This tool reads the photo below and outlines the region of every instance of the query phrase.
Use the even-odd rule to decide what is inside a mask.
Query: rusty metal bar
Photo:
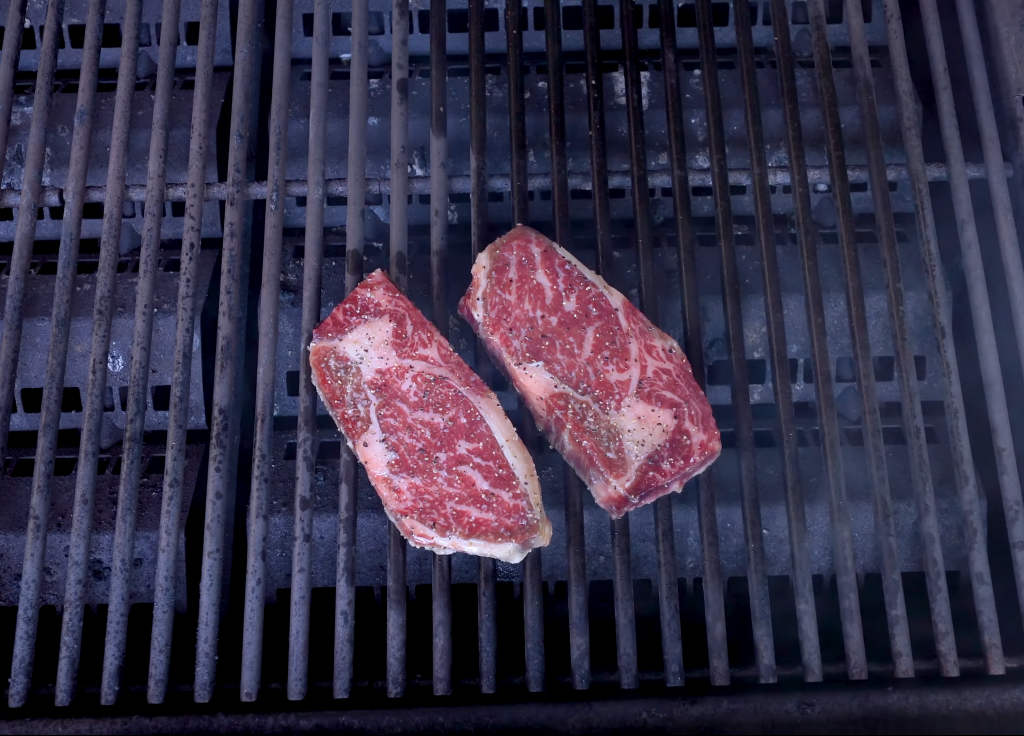
[[[776,682],[775,657],[756,467],[754,453],[752,410],[750,404],[748,367],[745,353],[742,306],[732,220],[731,199],[728,181],[723,113],[718,80],[714,33],[711,14],[711,0],[697,0],[696,10],[703,85],[706,108],[719,246],[722,268],[723,298],[732,371],[732,403],[735,416],[735,432],[739,457],[743,523],[747,552],[747,574],[756,664],[760,682]]]
[[[408,0],[394,0],[392,16],[391,123],[390,257],[390,276],[397,287],[404,292],[408,289],[408,219],[407,200],[409,193],[408,176],[409,60],[408,44],[410,16]],[[405,694],[406,682],[407,596],[406,577],[406,543],[394,525],[389,525],[387,576],[387,621],[386,688],[388,697],[400,697]]]
[[[287,160],[287,125],[289,117],[293,3],[279,2],[276,8],[268,155],[268,193],[265,223],[259,314],[254,446],[248,519],[248,540],[242,628],[242,651],[240,677],[240,699],[244,702],[255,702],[261,685],[264,623],[268,500],[268,491],[273,463],[272,448],[277,350],[278,346],[280,289],[285,198],[283,192]]]
[[[860,388],[863,407],[864,447],[874,498],[876,535],[878,540],[882,582],[895,677],[913,677],[914,669],[906,609],[898,557],[879,409],[869,341],[859,253],[855,237],[849,181],[846,175],[845,149],[822,0],[812,0],[808,5],[815,64],[824,110],[828,158],[833,174],[832,191],[839,217],[839,232],[846,279],[846,300],[855,361],[857,384]]]
[[[788,356],[783,303],[779,274],[767,171],[763,126],[754,55],[751,13],[749,4],[741,3],[734,10],[738,54],[745,101],[745,117],[751,156],[751,168],[755,173],[753,186],[758,238],[762,257],[762,270],[765,286],[765,307],[772,375],[771,381],[778,413],[778,428],[782,446],[782,483],[785,491],[790,539],[792,570],[790,577],[793,586],[800,652],[806,682],[820,682],[823,676],[814,593],[808,552],[804,497],[801,485],[792,391],[788,376]]]
[[[43,473],[45,483],[52,482],[71,322],[71,302],[75,286],[83,213],[82,193],[85,186],[94,120],[95,101],[103,24],[107,0],[91,0],[86,29],[66,191],[68,195],[65,205],[51,322],[52,327],[37,442],[35,474]],[[79,498],[76,494],[69,545],[62,626],[55,691],[55,706],[69,705],[74,698],[80,659],[87,559],[94,495]]]
[[[157,555],[147,694],[148,703],[162,703],[168,690],[175,607],[175,600],[186,443],[189,414],[191,375],[195,329],[196,289],[198,258],[201,241],[213,76],[218,8],[218,0],[203,0],[200,17],[200,35],[196,66],[194,103],[192,113],[183,238],[180,257],[181,265],[177,306],[173,372],[168,417],[168,429]]]
[[[215,687],[222,588],[226,554],[225,527],[229,520],[227,510],[236,490],[239,429],[238,401],[244,316],[247,265],[245,261],[247,253],[244,192],[247,179],[247,163],[251,115],[250,83],[259,51],[255,41],[256,0],[243,0],[238,7],[234,77],[239,81],[232,89],[228,160],[228,195],[225,208],[224,235],[221,256],[221,273],[209,455],[196,653],[194,699],[198,703],[210,702]]]
[[[24,293],[34,245],[38,201],[45,160],[47,134],[64,8],[64,0],[50,0],[47,9],[24,171],[23,203],[19,208],[3,318],[3,332],[0,344],[0,459],[6,456],[22,331]],[[11,707],[23,706],[30,690],[50,509],[50,484],[34,478],[30,502],[8,700]],[[20,28],[10,35],[20,35]]]

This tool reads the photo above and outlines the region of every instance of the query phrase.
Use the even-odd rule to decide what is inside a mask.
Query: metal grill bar
[[[365,182],[367,193],[392,196],[395,185],[391,179],[367,178]],[[63,204],[63,189],[56,187],[43,187],[37,203],[41,206],[55,207]],[[410,176],[405,183],[407,194],[428,194],[430,190],[430,176]],[[326,196],[348,196],[350,184],[347,178],[326,179],[324,186]],[[769,167],[768,172],[769,185],[785,186],[793,184],[789,167]],[[448,178],[449,193],[471,194],[471,176],[454,174]],[[227,197],[227,183],[206,183],[202,197],[207,201],[224,201]],[[511,192],[511,179],[509,175],[498,174],[487,177],[487,192]],[[267,181],[247,182],[245,193],[246,200],[264,200],[268,198]],[[808,166],[804,169],[811,184],[829,184],[830,178],[828,166]],[[948,181],[949,174],[945,163],[925,163],[928,182]],[[750,169],[735,168],[728,171],[729,185],[752,186],[753,180]],[[648,172],[648,185],[652,188],[670,187],[672,179],[671,171],[654,170]],[[527,190],[546,190],[551,188],[550,173],[527,174]],[[285,183],[284,195],[290,197],[306,197],[310,191],[306,180],[292,180]],[[632,185],[630,172],[608,172],[608,186],[613,189],[629,189]],[[186,202],[186,184],[172,183],[165,187],[165,202]],[[570,189],[591,190],[592,174],[569,172],[568,181]],[[688,174],[692,186],[712,186],[711,172],[706,169],[689,169]],[[909,180],[909,174],[904,164],[892,163],[886,165],[887,180],[891,182]],[[19,207],[21,200],[21,189],[5,189],[0,192],[0,207]],[[106,197],[104,185],[85,187],[84,198],[85,203],[103,203]],[[868,168],[850,164],[847,169],[851,184],[868,182]],[[968,163],[965,170],[970,181],[987,179],[985,164]],[[145,202],[145,186],[131,185],[126,189],[126,199],[135,202]],[[1012,165],[1006,164],[1002,169],[1008,179],[1013,173]]]
[[[348,156],[351,192],[348,202],[346,226],[346,296],[357,286],[363,275],[363,249],[366,196],[365,178],[366,156],[365,146],[368,98],[368,49],[369,15],[368,0],[354,0],[352,14],[352,55],[350,69],[350,115]],[[356,458],[345,442],[341,442],[338,545],[336,580],[335,628],[334,698],[345,698],[350,694],[354,663],[355,569],[357,504]]]
[[[0,58],[0,150],[6,154],[13,106],[15,76],[19,63],[22,44],[22,33],[12,32],[5,40]],[[9,4],[6,28],[15,29],[23,29],[26,15],[27,0],[12,0]],[[6,156],[0,166],[0,170],[6,164]]]
[[[880,230],[890,312],[893,320],[893,338],[903,401],[903,421],[909,440],[911,478],[917,503],[927,588],[936,649],[941,675],[949,677],[959,675],[955,640],[929,460],[925,437],[925,431],[904,308],[904,298],[891,201],[884,173],[884,154],[862,11],[859,1],[846,3],[847,26],[850,34],[853,60],[865,130],[875,214]]]
[[[568,573],[569,657],[573,688],[579,690],[589,689],[591,679],[588,595],[583,513],[582,482],[568,463],[562,463],[566,527],[566,549]],[[552,178],[552,203],[557,242],[571,252],[573,247],[569,213],[568,167],[566,145],[566,116],[564,94],[564,75],[561,38],[561,8],[558,0],[545,0],[545,39],[548,74],[548,109]]]
[[[679,257],[686,352],[696,381],[701,390],[707,389],[696,272],[696,241],[692,227],[691,203],[689,197],[691,180],[687,171],[676,38],[669,23],[662,22],[661,40],[672,175],[671,181]],[[718,530],[714,467],[697,477],[699,526],[701,545],[703,589],[709,660],[709,677],[712,685],[728,685],[730,677]],[[678,596],[669,599],[665,592],[666,569],[659,570],[662,583],[661,612],[666,683],[671,686],[682,686],[684,678],[681,645],[673,646],[674,640],[681,642],[679,629]],[[664,560],[671,549],[672,537],[658,532],[658,546]],[[658,0],[662,19],[673,18],[675,9],[672,0]],[[671,639],[666,633],[668,626],[673,629]]]
[[[431,99],[430,152],[431,182],[430,245],[432,314],[433,322],[444,338],[448,338],[448,311],[446,299],[445,270],[447,266],[448,204],[447,167],[448,152],[447,133],[447,62],[446,57],[447,15],[444,2],[432,7],[430,15],[430,77]],[[432,612],[433,634],[433,691],[435,695],[446,695],[451,693],[452,646],[451,556],[435,554],[433,560]]]
[[[393,184],[390,199],[390,266],[391,278],[399,289],[405,292],[408,287],[407,212],[408,176],[409,55],[408,44],[410,16],[408,0],[395,0],[392,15],[391,180]],[[389,525],[387,576],[387,693],[389,697],[400,697],[405,693],[406,679],[406,630],[407,598],[405,568],[406,562],[406,543],[394,525]]]
[[[983,151],[985,162],[1002,162],[1002,149],[988,77],[984,52],[975,9],[972,5],[957,0],[956,6]],[[989,191],[992,201],[997,237],[1008,287],[1015,334],[1021,361],[1024,365],[1024,270],[1008,185],[997,177],[989,179]],[[1024,528],[1024,507],[1019,492],[1011,505],[1003,504],[1010,536],[1018,598],[1024,611],[1024,565],[1024,550],[1017,543]]]
[[[511,163],[511,196],[513,224],[528,224],[527,144],[525,110],[525,90],[523,66],[523,14],[522,0],[506,0],[505,13],[509,78],[509,116]],[[540,549],[533,549],[521,564],[524,619],[526,684],[529,692],[543,691],[545,675],[544,641],[543,586]],[[532,455],[537,434],[533,419],[521,398],[520,424],[516,428]]]
[[[653,323],[659,324],[655,289],[653,283],[652,252],[653,245],[650,223],[649,189],[643,184],[647,179],[647,169],[640,75],[633,0],[620,0],[620,25],[624,61],[623,70],[626,99],[632,181],[632,197],[636,234],[637,257],[639,269],[639,290],[640,306]],[[640,686],[637,661],[633,583],[630,561],[630,532],[628,516],[611,522],[612,530],[611,536],[614,558],[613,580],[615,596],[616,638],[620,684],[625,689],[634,689]]]
[[[856,377],[862,398],[865,452],[874,494],[876,535],[880,546],[881,574],[895,675],[899,677],[913,677],[914,667],[901,574],[899,567],[876,387],[871,358],[859,254],[855,236],[849,182],[845,174],[845,156],[835,83],[826,33],[824,8],[820,0],[813,0],[808,6],[815,65],[824,108],[828,156],[833,173],[832,190],[840,222],[839,233],[846,279],[846,298],[855,361]]]
[[[232,88],[228,166],[228,195],[225,210],[210,439],[209,468],[207,481],[194,688],[193,696],[196,703],[210,702],[215,685],[223,576],[225,571],[226,523],[231,517],[228,509],[233,507],[236,481],[239,423],[237,408],[240,367],[240,344],[244,323],[243,309],[247,302],[248,229],[245,222],[246,209],[243,195],[247,178],[247,158],[251,116],[249,83],[237,83]],[[256,0],[245,0],[239,3],[236,31],[235,80],[252,80],[257,56],[255,41]]]
[[[885,5],[890,57],[900,112],[902,134],[916,207],[917,227],[935,322],[935,329],[945,388],[945,411],[948,423],[952,458],[961,509],[976,616],[988,674],[1005,674],[1005,665],[980,505],[979,495],[966,420],[958,366],[952,338],[951,305],[944,280],[929,189],[924,167],[924,157],[917,111],[912,102],[914,89],[904,37],[903,25],[898,1],[885,0]]]
[[[805,284],[807,310],[823,456],[829,491],[829,509],[833,540],[833,553],[847,673],[850,679],[866,679],[868,674],[851,527],[843,468],[826,329],[826,323],[817,250],[817,232],[811,216],[809,178],[797,177],[793,181],[793,202]],[[806,164],[806,160],[787,10],[785,0],[772,0],[771,9],[775,32],[775,47],[784,106],[789,161],[796,171]]]
[[[752,411],[750,405],[748,365],[745,354],[743,320],[727,170],[723,114],[717,74],[711,0],[697,0],[697,21],[711,163],[718,238],[720,249],[725,315],[732,370],[732,401],[735,418],[735,433],[739,455],[742,514],[747,552],[747,575],[753,632],[755,656],[760,682],[776,682],[775,658],[757,477],[754,452]]]
[[[101,704],[111,705],[116,702],[127,636],[130,579],[134,554],[135,526],[142,455],[142,437],[145,426],[154,304],[154,291],[164,207],[162,198],[165,186],[168,126],[176,60],[176,47],[168,45],[161,47],[154,104],[154,122],[151,134],[147,178],[147,196],[139,262],[130,375],[114,541],[113,560],[101,689]],[[163,5],[163,25],[168,28],[177,27],[180,14],[180,1],[171,0]]]
[[[199,252],[201,243],[209,127],[218,8],[218,0],[203,0],[200,18],[200,36],[196,67],[194,99],[191,122],[189,157],[186,189],[185,220],[180,258],[181,266],[177,306],[173,371],[168,416],[168,427],[157,555],[147,694],[148,703],[163,703],[168,688],[175,607],[176,573],[185,468],[185,451],[189,411]]]
[[[47,483],[51,482],[60,420],[60,398],[63,391],[70,330],[71,301],[75,285],[83,212],[82,192],[85,186],[93,125],[101,39],[107,0],[91,0],[89,9],[76,108],[76,123],[73,134],[67,185],[68,196],[65,207],[51,321],[52,327],[37,448],[36,473],[43,464]],[[94,497],[76,499],[73,513],[55,693],[55,705],[66,706],[74,699],[80,658],[87,552]]]
[[[57,64],[58,42],[65,4],[63,0],[48,0],[47,17],[32,108],[33,112],[25,161],[23,181],[4,309],[4,328],[0,346],[0,367],[4,368],[0,376],[0,457],[6,457],[18,360],[21,344],[25,284],[31,262],[44,164],[46,138],[53,93],[53,83]],[[43,535],[49,510],[49,493],[47,488],[38,499],[46,501],[45,508],[33,506],[32,519],[38,518],[44,526]],[[45,539],[40,542],[40,566]],[[29,572],[27,554],[25,573]]]
[[[970,85],[974,102],[985,163],[991,165],[1004,162],[999,133],[976,11],[973,4],[957,0],[956,5]],[[1024,363],[1024,269],[1008,185],[998,177],[992,177],[988,181],[998,242],[1005,269],[1018,346]]]
[[[313,50],[308,149],[309,204],[306,209],[301,328],[299,350],[299,401],[297,425],[296,472],[291,583],[287,693],[288,700],[302,700],[307,694],[314,492],[317,436],[316,417],[318,399],[311,378],[311,366],[306,356],[315,326],[320,322],[324,240],[325,196],[323,188],[326,166],[327,120],[330,38],[330,0],[315,0],[313,11]]]
[[[936,99],[941,134],[950,174],[950,186],[957,224],[966,281],[992,438],[1019,606],[1024,610],[1024,503],[1007,402],[988,293],[988,289],[970,188],[964,172],[964,155],[938,10],[934,0],[924,0],[921,13]],[[999,235],[1000,253],[1010,295],[1011,312],[1020,358],[1024,363],[1024,343],[1021,339],[1024,328],[1024,279],[1017,245],[1006,249],[1004,238]],[[979,120],[990,117],[992,101],[987,87],[976,89],[972,74],[972,91]],[[988,142],[986,148],[998,148],[998,139]],[[990,192],[999,185],[990,184]],[[997,149],[991,155],[1002,155]]]
[[[259,311],[259,332],[255,408],[254,447],[248,519],[248,540],[243,612],[242,651],[240,678],[240,699],[244,702],[254,702],[261,686],[265,597],[268,497],[273,460],[272,447],[282,259],[282,233],[284,221],[284,186],[287,160],[287,128],[290,97],[291,50],[293,14],[291,2],[279,2],[276,11],[268,154],[268,195],[266,211]]]
[[[803,490],[801,485],[791,382],[787,381],[788,357],[782,291],[780,284],[770,196],[766,174],[767,168],[760,100],[756,77],[750,9],[747,4],[740,4],[734,13],[738,54],[745,101],[745,118],[751,156],[751,167],[754,172],[754,200],[765,290],[765,306],[771,364],[773,391],[778,412],[778,429],[782,446],[782,483],[785,490],[792,562],[791,582],[793,587],[800,649],[805,681],[818,682],[823,678],[817,618],[807,545],[807,534]]]
[[[57,59],[58,41],[64,10],[64,0],[49,0],[37,80],[24,174],[23,205],[19,207],[17,226],[9,274],[0,347],[0,458],[6,456],[18,358],[21,340],[25,283],[30,265],[38,212],[37,205],[43,172],[46,139]],[[25,547],[9,694],[10,707],[21,707],[27,698],[31,682],[50,505],[50,483],[33,482]]]
[[[474,262],[479,253],[488,244],[486,149],[486,97],[484,21],[484,0],[470,0],[469,6],[470,121],[471,237],[471,256]],[[480,688],[483,693],[495,693],[497,676],[496,563],[492,558],[481,557],[478,561],[478,657]],[[475,343],[475,366],[485,383],[490,386],[494,370],[479,339]]]

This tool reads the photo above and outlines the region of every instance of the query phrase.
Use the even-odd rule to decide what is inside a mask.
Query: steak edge
[[[543,509],[537,475],[532,459],[491,390],[473,373],[424,315],[397,289],[380,269],[369,275],[314,331],[309,351],[313,382],[327,409],[365,470],[390,519],[411,544],[445,554],[460,552],[518,562],[534,547],[548,545],[552,527]]]
[[[530,228],[518,226],[480,253],[474,265],[472,283],[458,306],[461,315],[471,324],[492,357],[513,383],[550,443],[555,446],[590,489],[597,503],[615,519],[666,494],[680,491],[686,482],[707,468],[721,453],[721,440],[709,403],[694,378],[689,363],[677,342],[656,327],[626,298],[558,245]]]

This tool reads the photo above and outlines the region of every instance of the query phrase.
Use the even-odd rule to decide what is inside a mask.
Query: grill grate
[[[442,11],[406,0],[279,2],[48,0],[45,9],[16,0],[10,5],[0,61],[0,149],[7,152],[0,201],[0,250],[5,298],[0,354],[0,482],[21,515],[1,529],[0,596],[10,612],[10,717],[40,704],[125,706],[140,711],[168,701],[273,703],[277,689],[292,702],[375,692],[406,703],[469,692],[617,691],[682,687],[685,681],[859,680],[1005,673],[1019,662],[1024,601],[1024,511],[1009,402],[1024,364],[1024,273],[1014,215],[1020,119],[1000,130],[975,3],[954,3],[967,83],[963,99],[935,0],[918,3],[927,64],[914,62],[898,0],[712,2],[453,0]],[[680,339],[723,430],[724,457],[682,494],[610,523],[573,473],[551,450],[453,309],[474,256],[511,223],[533,223],[635,300],[653,322]],[[380,510],[364,475],[318,403],[303,350],[317,322],[372,269],[382,265],[497,392],[537,460],[556,538],[518,566],[411,550]],[[922,125],[918,89],[930,81],[938,126]],[[953,309],[962,298],[970,305],[969,327]],[[958,243],[945,231],[949,198]],[[64,456],[73,429],[78,456]]]

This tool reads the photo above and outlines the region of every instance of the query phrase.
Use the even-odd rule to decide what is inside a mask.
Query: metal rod
[[[981,515],[979,490],[977,486],[956,356],[952,337],[951,306],[942,268],[929,188],[924,166],[924,157],[917,109],[913,102],[915,88],[911,76],[899,4],[893,0],[884,0],[891,65],[900,113],[902,134],[916,207],[917,225],[935,323],[935,331],[945,388],[945,411],[949,433],[951,454],[961,509],[976,616],[987,674],[1004,674],[1006,669],[996,608],[984,526]]]
[[[355,649],[355,572],[356,550],[357,490],[356,461],[354,455],[344,442],[342,442],[339,489],[339,535],[336,576],[335,649],[333,694],[335,698],[348,698],[351,692]]]
[[[196,64],[195,87],[191,123],[183,237],[180,257],[181,265],[176,316],[175,341],[161,510],[157,554],[147,693],[147,701],[152,704],[162,703],[168,690],[175,609],[180,532],[194,339],[198,258],[201,243],[211,102],[218,7],[218,0],[203,0],[200,17],[200,36]]]
[[[61,187],[43,187],[39,197],[39,206],[61,206],[64,201]],[[392,179],[366,178],[366,191],[371,194],[394,195]],[[495,174],[486,178],[487,192],[511,192],[511,175]],[[471,194],[471,177],[467,175],[451,175],[448,180],[448,193]],[[672,175],[670,170],[656,169],[648,172],[648,186],[652,188],[671,187]],[[431,177],[407,177],[405,194],[429,194]],[[773,186],[786,186],[792,183],[789,167],[769,167],[768,182]],[[592,172],[569,172],[569,189],[592,190]],[[249,200],[265,200],[268,196],[268,186],[265,181],[247,182],[244,197]],[[224,201],[227,196],[227,183],[206,183],[202,196],[209,201]],[[347,196],[349,191],[348,178],[326,179],[325,192],[327,196]],[[831,184],[828,167],[808,166],[804,169],[811,184]],[[753,179],[749,169],[735,168],[728,171],[730,185],[751,187]],[[615,189],[630,189],[632,175],[625,171],[608,173],[608,187]],[[551,189],[550,173],[527,174],[527,190]],[[310,191],[306,180],[293,180],[286,183],[284,193],[287,197],[306,197]],[[926,163],[928,181],[948,181],[949,175],[945,163]],[[693,186],[712,186],[711,172],[707,169],[689,169],[688,176]],[[171,183],[165,187],[165,201],[181,202],[186,200],[186,185]],[[908,180],[907,166],[901,164],[886,164],[887,180],[893,182]],[[0,207],[17,207],[20,203],[20,190],[0,189]],[[848,165],[847,170],[851,184],[868,182],[867,166]],[[105,186],[93,186],[85,188],[84,201],[88,203],[101,203],[105,201]],[[971,163],[966,165],[967,176],[972,181],[988,178],[985,165]],[[127,200],[139,202],[145,200],[145,186],[132,185],[127,188]],[[1012,165],[1005,164],[1002,172],[1008,179],[1013,173]]]
[[[980,504],[980,497],[970,444],[950,316],[952,310],[943,274],[927,177],[918,118],[910,91],[914,89],[904,40],[902,20],[898,3],[885,0],[890,55],[900,111],[902,132],[915,199],[918,230],[935,321],[936,335],[946,391],[945,408],[953,462],[962,514],[976,616],[988,674],[1004,674],[1006,670]]]
[[[545,681],[544,636],[544,619],[542,561],[540,549],[534,549],[522,563],[523,576],[522,584],[524,607],[525,660],[526,664],[526,684],[528,692],[539,692],[544,689]],[[536,436],[536,431],[532,433],[522,432],[529,441]],[[532,419],[523,422],[529,429],[534,427]]]
[[[506,0],[505,19],[507,42],[509,83],[508,89],[511,165],[510,190],[512,209],[513,225],[528,223],[527,147],[525,115],[525,86],[523,64],[522,16],[523,12],[522,0]]]
[[[509,118],[511,165],[510,196],[512,207],[513,224],[528,224],[527,141],[526,135],[523,57],[523,13],[522,0],[507,0],[505,10],[506,31],[509,71]],[[543,691],[545,676],[543,592],[541,549],[536,549],[529,554],[522,564],[522,590],[524,609],[524,626],[526,683],[528,692]],[[537,434],[533,419],[524,402],[520,401],[520,422],[517,429],[528,449],[532,452]]]
[[[368,49],[369,15],[368,0],[354,0],[352,14],[352,56],[350,66],[350,101],[348,155],[351,193],[348,200],[346,215],[346,296],[357,286],[363,275],[363,249],[366,194],[365,180],[366,152],[365,148],[368,98]],[[341,442],[338,545],[336,577],[335,626],[335,650],[333,694],[335,698],[345,698],[350,695],[353,672],[355,643],[354,633],[357,496],[356,459],[346,443]]]
[[[163,196],[166,180],[167,139],[176,59],[176,45],[163,44],[160,49],[147,174],[147,195],[140,253],[126,418],[115,528],[113,558],[101,687],[101,704],[110,705],[116,703],[125,651],[130,603],[130,582],[134,556],[135,528],[146,413],[154,303],[154,291],[164,207]],[[180,0],[163,4],[162,22],[164,28],[178,28]]]
[[[882,582],[895,677],[912,677],[914,673],[907,616],[894,529],[893,516],[868,330],[858,246],[855,237],[849,182],[846,176],[845,154],[838,103],[826,30],[824,10],[821,0],[812,0],[808,6],[815,63],[824,111],[828,159],[833,171],[833,196],[839,216],[839,232],[846,279],[846,298],[855,362],[857,383],[861,391],[865,454],[873,492],[876,534],[878,540]]]
[[[719,88],[714,34],[711,15],[711,0],[697,0],[696,9],[703,84],[707,116],[709,149],[711,158],[718,238],[721,258],[724,307],[732,369],[732,401],[735,418],[735,432],[739,456],[743,522],[747,553],[747,572],[756,664],[761,682],[776,682],[775,657],[756,467],[754,453],[752,411],[750,405],[748,365],[745,354],[742,305],[733,231],[731,204],[727,172],[726,149],[722,105]]]
[[[15,76],[18,68],[22,43],[22,31],[26,16],[27,0],[15,0],[9,3],[6,27],[13,31],[5,38],[0,59],[0,150],[6,153],[14,98]],[[0,165],[0,175],[6,163],[6,155]]]
[[[388,697],[396,698],[404,696],[406,685],[407,596],[406,577],[406,542],[394,525],[389,525],[389,536],[387,583],[387,665],[386,672]]]
[[[83,211],[82,193],[85,186],[94,120],[95,98],[106,0],[91,0],[87,19],[66,192],[68,196],[65,204],[51,322],[52,326],[37,444],[35,474],[42,473],[47,484],[51,482],[58,434],[71,320],[71,302],[75,287]],[[74,698],[80,658],[87,553],[94,498],[76,498],[72,518],[59,655],[55,688],[55,705],[68,706]]]
[[[818,682],[822,680],[822,665],[812,578],[808,552],[804,497],[801,485],[792,391],[788,377],[788,355],[782,292],[780,283],[770,197],[766,174],[767,166],[760,98],[757,85],[750,6],[741,2],[734,10],[736,37],[745,104],[745,117],[751,155],[751,168],[754,173],[754,200],[765,290],[765,307],[771,365],[773,391],[778,411],[778,428],[782,446],[782,482],[785,490],[792,562],[791,580],[793,587],[800,649],[805,681]]]
[[[583,511],[583,483],[568,464],[563,463],[568,578],[569,656],[573,688],[580,691],[589,688],[591,679],[588,596]],[[559,0],[545,0],[545,29],[548,88],[549,128],[552,168],[552,198],[557,242],[570,252],[574,249],[569,214],[569,198],[566,141],[566,115],[564,99],[564,74],[561,39],[561,10]]]
[[[434,695],[451,695],[452,646],[451,607],[451,557],[447,555],[434,555],[432,575],[432,591],[433,675],[432,682]]]
[[[248,246],[244,191],[246,182],[251,110],[250,90],[258,49],[255,42],[256,0],[243,0],[238,7],[234,76],[237,81],[232,90],[228,161],[228,196],[225,208],[217,330],[203,550],[200,585],[194,699],[198,703],[210,702],[215,686],[223,576],[228,552],[225,538],[229,499],[236,492],[239,427],[238,401],[244,316]]]
[[[496,620],[497,616],[496,585],[496,565],[494,559],[481,557],[478,562],[478,624],[480,687],[482,693],[490,694],[496,692],[497,646],[497,631]]]
[[[38,211],[37,205],[45,161],[47,132],[58,53],[58,34],[62,33],[64,0],[50,0],[48,4],[24,172],[23,204],[19,208],[3,318],[3,333],[0,339],[0,434],[0,459],[6,456],[22,332],[24,292],[32,255]],[[37,624],[50,510],[50,484],[34,478],[30,502],[8,700],[11,707],[24,706],[31,686]],[[20,27],[11,31],[11,35],[20,35]]]
[[[394,0],[392,16],[391,128],[390,229],[390,263],[391,279],[401,291],[406,291],[408,286],[407,202],[410,191],[408,169],[409,154],[408,146],[409,90],[409,57],[408,44],[410,16],[408,0]],[[424,193],[429,191],[430,184],[429,177],[424,177]],[[371,184],[367,179],[367,191],[373,191]]]
[[[311,583],[313,517],[317,436],[316,417],[318,399],[311,378],[311,365],[305,357],[315,327],[321,319],[321,289],[322,285],[325,203],[323,185],[326,167],[328,84],[331,29],[330,0],[315,0],[313,8],[313,50],[308,149],[308,179],[311,185],[306,211],[301,322],[298,415],[290,610],[287,690],[288,700],[300,700],[306,697],[308,682],[309,630]]]
[[[240,699],[244,702],[254,702],[261,686],[264,623],[268,498],[273,462],[273,428],[282,254],[282,238],[285,204],[283,191],[287,162],[287,128],[290,106],[290,84],[293,10],[291,2],[278,2],[276,8],[268,155],[268,196],[266,209],[259,314],[254,445],[248,520],[248,538],[243,617]]]
[[[871,175],[871,185],[885,271],[889,309],[893,322],[893,338],[902,396],[903,420],[909,446],[911,478],[918,509],[919,532],[923,549],[923,559],[932,625],[940,672],[945,677],[959,676],[955,636],[946,581],[946,575],[919,392],[906,321],[898,247],[890,197],[884,170],[884,152],[875,99],[873,76],[864,26],[863,10],[858,1],[846,3],[846,13]]]
[[[696,267],[696,240],[693,233],[690,194],[691,181],[687,170],[678,59],[674,24],[662,22],[660,34],[664,75],[672,177],[671,181],[679,259],[684,325],[684,344],[697,385],[703,390],[706,384]],[[714,469],[710,468],[697,478],[698,510],[709,662],[709,677],[714,686],[728,685],[730,677],[715,493]],[[656,538],[659,554],[659,594],[666,685],[674,687],[682,686],[684,678],[678,593],[678,576],[676,572],[671,507],[663,498],[655,502]],[[672,0],[658,0],[662,19],[674,18],[676,10]]]
[[[398,288],[404,292],[408,289],[408,217],[407,202],[409,194],[408,162],[409,74],[409,50],[408,46],[410,14],[408,0],[394,0],[392,18],[392,60],[391,133],[390,262],[391,278]],[[394,525],[389,525],[387,576],[387,626],[386,687],[388,698],[403,697],[406,687],[407,590],[406,583],[406,543]]]
[[[40,198],[43,170],[45,163],[47,129],[53,94],[53,82],[56,72],[58,49],[65,4],[63,0],[49,0],[35,89],[16,228],[3,316],[3,333],[0,339],[0,429],[0,457],[6,457],[21,340],[25,285],[31,262]],[[47,489],[46,493],[47,509],[42,515],[42,523],[46,523],[49,494]],[[33,506],[32,515],[42,510]],[[11,35],[20,35],[16,30]]]
[[[449,314],[445,282],[448,244],[447,125],[447,68],[446,55],[447,21],[446,2],[432,5],[430,15],[430,80],[431,102],[430,137],[430,174],[431,180],[430,233],[431,289],[433,323],[444,338],[448,337]],[[434,554],[432,578],[433,672],[433,694],[446,695],[451,693],[452,655],[451,556]]]
[[[999,130],[989,84],[989,77],[975,9],[971,4],[957,0],[956,7],[984,157],[987,164],[993,165],[1003,157]],[[1020,360],[1024,365],[1024,272],[1017,230],[1007,182],[994,177],[988,182],[999,247],[1009,294],[1010,307]],[[1019,604],[1024,611],[1024,545],[1018,543],[1024,539],[1024,509],[1019,492],[1009,505],[1004,499],[1004,510],[1009,532]],[[1002,442],[997,442],[997,455],[1002,451]]]
[[[866,679],[868,672],[860,608],[857,577],[838,428],[817,249],[817,232],[812,221],[808,178],[796,177],[793,182],[793,201],[806,290],[807,310],[823,456],[828,485],[830,518],[833,537],[833,552],[847,672],[850,679]],[[775,47],[784,106],[789,160],[795,169],[806,164],[806,159],[787,9],[785,0],[772,0],[771,9],[775,32]]]
[[[471,231],[471,254],[473,261],[488,242],[486,151],[486,84],[484,22],[484,0],[469,0],[470,127]],[[481,557],[478,560],[478,662],[481,693],[493,693],[496,689],[497,670],[496,583],[496,565],[494,559]],[[476,340],[475,368],[487,385],[491,385],[493,370],[482,343]]]
[[[1024,505],[1005,388],[1002,375],[985,271],[969,185],[964,172],[964,155],[938,11],[934,0],[923,0],[921,13],[943,144],[950,173],[950,186],[957,225],[983,384],[994,449],[1019,606],[1024,611]],[[1000,246],[1008,285],[1011,289],[1010,305],[1019,305],[1024,295],[1018,290],[1014,296],[1013,285],[1020,279],[1010,274],[1013,261],[1020,258],[1004,251]],[[1019,310],[1011,309],[1017,332]]]
[[[620,22],[624,61],[623,71],[626,95],[632,182],[632,195],[639,275],[640,307],[654,324],[659,324],[656,291],[653,281],[653,238],[651,233],[649,190],[644,184],[647,180],[646,150],[636,28],[634,24],[634,0],[620,0]],[[637,660],[634,598],[630,559],[630,533],[628,516],[611,522],[614,560],[614,577],[617,655],[621,688],[634,689],[640,685]],[[667,517],[662,514],[661,523],[665,523]],[[659,567],[666,562],[659,558]]]
[[[957,14],[973,99],[985,163],[990,167],[1004,162],[998,124],[991,92],[989,74],[986,67],[985,54],[978,24],[976,9],[973,4],[956,0]],[[1000,254],[1003,261],[1015,334],[1022,363],[1024,363],[1024,269],[1009,187],[1006,181],[994,176],[988,183]],[[1018,202],[1022,199],[1018,191]]]

